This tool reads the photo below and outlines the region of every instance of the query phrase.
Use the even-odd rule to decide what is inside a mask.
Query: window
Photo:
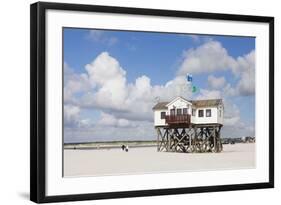
[[[206,117],[211,117],[211,109],[206,109]]]
[[[196,109],[192,109],[192,116],[195,116],[196,114]]]
[[[171,109],[170,111],[170,115],[175,115],[175,109]]]
[[[182,115],[182,109],[177,109],[177,115]]]
[[[204,110],[198,110],[198,116],[200,117],[204,117]]]
[[[183,114],[185,115],[189,114],[186,112],[189,110],[187,108],[183,108]]]
[[[167,112],[161,112],[161,119],[165,119],[166,113]]]

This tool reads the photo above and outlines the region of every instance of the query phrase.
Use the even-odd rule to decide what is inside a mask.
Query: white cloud
[[[194,42],[199,43],[200,41],[200,36],[198,35],[190,35],[192,34],[186,36],[190,37]]]
[[[101,114],[101,118],[100,119],[97,123],[97,125],[104,126],[108,126],[112,127],[110,126],[117,127],[136,127],[136,124],[135,124],[130,121],[129,121],[126,119],[121,118],[121,119],[116,118],[115,116],[107,113],[102,112]]]
[[[187,82],[185,76],[177,76],[172,80],[163,85],[151,85],[150,78],[144,75],[136,79],[134,83],[127,83],[126,76],[126,71],[121,66],[118,61],[106,52],[103,52],[93,60],[93,62],[85,66],[87,72],[84,83],[88,85],[90,84],[93,89],[88,89],[76,103],[76,106],[99,109],[105,113],[102,116],[101,124],[105,124],[111,122],[112,125],[117,126],[129,126],[129,121],[152,121],[153,117],[152,108],[155,103],[155,98],[159,97],[161,101],[168,101],[179,95],[183,95],[183,97],[190,98],[192,94],[190,89],[186,86]],[[217,90],[226,83],[225,77],[215,77],[211,75],[208,78],[208,82],[211,88],[218,88],[216,89],[201,89],[197,99],[210,99],[223,98],[223,94],[227,95],[231,92],[235,93],[235,90],[228,83],[223,90]],[[230,119],[226,119],[226,123],[237,122],[235,117]],[[239,72],[242,73],[248,66],[243,66],[246,67]],[[75,79],[81,81],[80,77]],[[120,119],[122,120],[118,123],[116,122]],[[245,59],[241,57],[240,61]],[[76,86],[80,88],[84,86]]]
[[[126,73],[115,58],[111,57],[107,52],[103,52],[91,63],[86,65],[85,69],[86,68],[91,84],[96,86],[97,90],[94,94],[95,105],[104,108],[120,109],[124,109],[124,102],[127,96],[126,79]]]
[[[242,57],[238,57],[237,60],[237,65],[232,70],[234,74],[235,75],[239,77],[239,80],[236,85],[232,86],[228,83],[223,89],[226,95],[231,96],[247,96],[254,95],[255,93],[255,51],[251,51],[251,52]]]
[[[179,34],[179,36],[191,39],[194,42],[192,43],[196,43],[196,44],[208,42],[213,40],[213,38],[211,36],[205,35],[188,34],[187,34]]]
[[[152,108],[155,103],[155,98],[159,97],[161,101],[168,101],[179,95],[189,99],[192,95],[191,90],[186,86],[187,82],[185,75],[179,75],[162,85],[151,85],[151,79],[144,75],[137,78],[134,82],[128,83],[126,77],[126,71],[121,66],[117,59],[111,56],[107,52],[103,52],[90,63],[85,66],[86,72],[82,74],[76,74],[67,66],[65,66],[65,83],[64,87],[65,93],[65,121],[66,127],[72,127],[75,131],[78,138],[79,133],[85,137],[92,138],[107,136],[113,133],[115,137],[117,131],[120,138],[122,134],[130,139],[130,134],[123,133],[122,128],[126,128],[134,137],[148,137],[154,136],[153,127],[153,115]],[[223,67],[230,62],[234,65],[232,68],[239,79],[237,85],[234,87],[227,83],[224,77],[215,77],[211,75],[208,78],[208,83],[211,89],[201,89],[197,99],[211,99],[242,94],[252,94],[247,90],[251,90],[252,80],[249,85],[244,83],[250,81],[249,79],[254,71],[254,51],[246,56],[240,57],[233,63],[231,57],[227,57],[227,52],[220,44],[209,42],[202,49],[207,56],[207,47],[218,53],[208,58],[203,56],[204,62],[200,64],[200,68],[195,66],[191,69],[202,69],[200,72],[210,72],[216,70],[218,65],[220,69],[225,70],[229,68]],[[242,126],[239,109],[236,105],[226,102],[225,107],[225,124],[226,128],[239,124]],[[81,119],[80,114],[80,110],[86,108],[91,108],[96,109],[102,112],[101,117],[97,122],[93,123],[91,119]],[[219,65],[219,63],[208,67],[201,67],[203,65],[208,65],[211,58],[218,58],[219,53],[224,54],[225,62]],[[200,59],[199,51],[195,50],[191,51],[190,58],[196,56]],[[72,136],[69,129],[66,133],[66,135]],[[76,93],[82,94],[77,98]],[[139,136],[143,133],[146,136]]]
[[[235,62],[235,60],[230,56],[229,56],[227,51],[219,42],[211,40],[201,45],[195,49],[194,48],[190,49],[189,50],[184,52],[183,60],[181,65],[178,71],[178,75],[185,75],[188,73],[196,74],[206,72],[213,72],[217,70],[226,70],[234,66]]]
[[[110,36],[105,32],[101,30],[90,30],[88,34],[88,38],[95,42],[106,44],[107,46],[111,46],[115,45],[118,41],[119,40],[115,37]]]
[[[242,121],[241,117],[240,110],[238,106],[228,99],[223,97],[221,92],[216,90],[200,90],[200,94],[197,99],[208,99],[223,98],[223,100],[224,106],[224,116],[222,132],[222,136],[225,137],[234,137],[251,136],[255,136],[255,131],[254,124],[252,125],[248,125]]]
[[[68,63],[64,63],[64,102],[67,103],[72,103],[76,100],[75,95],[77,93],[85,92],[91,89],[92,87],[89,81],[88,77],[85,73],[81,74],[77,74],[73,72],[73,70],[66,64]]]
[[[65,104],[64,107],[64,123],[65,127],[70,128],[88,128],[93,126],[94,125],[91,119],[87,118],[81,118],[80,114],[81,112],[81,108],[78,106],[70,104]]]
[[[221,77],[216,77],[212,75],[209,75],[208,78],[208,85],[212,88],[216,89],[221,88],[225,85],[226,81],[224,77],[223,76]]]
[[[124,140],[149,140],[156,139],[156,134],[152,123],[140,121],[140,122],[135,123],[138,125],[136,127],[132,126],[123,127],[111,126],[94,125],[90,127],[85,128],[79,127],[74,127],[68,128],[70,127],[65,127],[64,131],[65,137],[65,142],[81,142],[86,141],[84,142],[95,141],[101,141]]]
[[[226,92],[232,95],[243,95],[241,96],[253,95],[255,92],[255,52],[254,50],[244,56],[240,56],[236,59],[230,56],[225,48],[220,44],[222,43],[212,40],[211,40],[195,48],[190,49],[184,52],[183,60],[177,73],[179,75],[185,75],[188,73],[196,74],[203,73],[211,73],[217,71],[223,71],[230,70],[239,80],[235,86],[228,85]],[[212,88],[217,88],[226,82],[222,79],[216,79],[218,83],[215,83],[215,80],[212,76],[211,79],[208,79],[210,85],[215,87]]]
[[[255,93],[255,51],[251,51],[250,53],[242,57],[240,57],[238,58],[239,70],[241,78],[239,82],[238,83],[237,88],[238,92],[242,95],[251,95]]]
[[[161,101],[167,101],[179,95],[190,99],[192,94],[190,89],[186,86],[187,82],[185,76],[181,75],[177,76],[172,80],[163,85],[156,85],[152,86],[150,80],[147,76],[142,76],[136,79],[134,83],[127,83],[126,76],[126,72],[121,66],[118,61],[106,52],[102,52],[89,64],[85,66],[87,73],[78,75],[71,73],[67,78],[65,86],[65,101],[72,99],[76,99],[74,104],[81,107],[94,108],[102,110],[106,113],[111,113],[116,119],[124,119],[132,121],[152,121],[153,117],[151,109],[155,103],[155,98],[159,97]],[[254,70],[254,51],[246,56],[238,57],[239,67],[236,63],[235,71],[237,75],[242,75],[241,79],[235,88],[228,83],[222,90],[217,90],[226,84],[225,77],[215,77],[211,75],[208,78],[208,83],[211,89],[201,89],[197,99],[207,99],[222,98],[222,92],[227,96],[237,95],[237,93],[252,94],[246,90],[252,89],[250,81],[246,81],[247,77],[252,77],[248,74],[250,69]],[[233,63],[233,59],[229,57],[226,50],[218,42],[210,41],[196,49],[190,50],[187,55],[189,59],[196,56],[200,58],[203,56],[203,63],[210,66],[206,67],[200,72],[207,72],[203,70],[210,71],[218,67],[222,68],[228,63],[209,65],[209,61],[213,58],[218,58],[220,53],[226,59],[222,62],[229,62]],[[84,93],[79,100],[73,97],[74,93],[84,91]],[[213,53],[211,56],[207,57],[209,53]]]
[[[106,52],[103,52],[94,59],[92,63],[86,65],[87,74],[91,84],[95,89],[89,92],[86,92],[80,99],[79,105],[83,107],[92,107],[103,110],[106,112],[110,112],[116,117],[135,121],[138,120],[152,121],[153,117],[152,108],[155,103],[155,98],[158,97],[162,100],[170,100],[178,95],[182,95],[187,98],[191,96],[190,90],[184,90],[184,85],[188,84],[184,76],[178,76],[164,85],[158,85],[152,86],[149,78],[144,75],[136,79],[134,83],[127,83],[125,70],[120,65],[118,61]]]
[[[227,126],[231,126],[238,125],[238,122],[240,122],[240,111],[238,107],[234,104],[229,101],[225,100],[224,101],[224,125]]]
[[[229,83],[222,89],[224,94],[226,95],[224,96],[235,96],[240,94],[238,93],[236,88],[232,87],[230,83]]]
[[[209,99],[221,99],[222,97],[222,95],[220,91],[218,90],[212,90],[200,89],[200,92],[196,99],[198,100]]]
[[[77,126],[78,122],[79,122],[79,118],[80,108],[78,106],[68,105],[64,105],[64,125],[66,126],[73,127]]]

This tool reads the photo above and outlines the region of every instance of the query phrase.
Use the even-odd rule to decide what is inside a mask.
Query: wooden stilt
[[[222,146],[220,138],[221,125],[211,125],[201,126],[203,125],[197,126],[193,125],[188,127],[156,127],[157,137],[157,151],[178,152],[222,152]]]
[[[157,151],[159,152],[160,151],[159,140],[159,136],[160,128],[155,128],[157,133]]]

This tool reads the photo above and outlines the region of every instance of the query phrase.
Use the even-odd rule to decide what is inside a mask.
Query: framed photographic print
[[[268,17],[134,8],[39,2],[31,5],[31,138],[30,199],[36,203],[50,202],[177,194],[267,188],[274,188],[274,17]]]

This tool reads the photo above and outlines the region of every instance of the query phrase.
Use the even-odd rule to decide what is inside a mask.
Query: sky
[[[164,101],[169,101],[180,95],[190,100],[223,98],[225,111],[224,118],[224,125],[222,129],[222,137],[255,136],[255,37],[223,36],[211,35],[124,31],[69,28],[64,28],[63,32],[64,90],[64,143],[122,140],[151,140],[156,139],[156,133],[154,129],[152,108],[157,100]],[[193,83],[198,89],[194,94],[188,89],[186,75],[190,73],[193,77]]]

